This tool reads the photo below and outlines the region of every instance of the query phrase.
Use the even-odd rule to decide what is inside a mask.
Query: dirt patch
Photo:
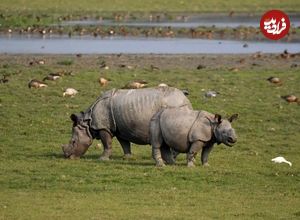
[[[15,66],[19,68],[30,68],[37,65],[56,70],[62,70],[77,72],[81,70],[96,70],[100,71],[126,69],[142,69],[151,71],[170,70],[180,69],[189,70],[203,69],[210,70],[226,70],[236,72],[243,70],[260,69],[280,70],[291,69],[300,69],[300,54],[290,54],[286,52],[281,54],[263,54],[259,53],[246,55],[207,55],[203,54],[193,55],[129,55],[125,54],[111,55],[81,55],[83,54],[72,55],[0,55],[0,62],[2,67]],[[6,69],[3,67],[2,71]]]

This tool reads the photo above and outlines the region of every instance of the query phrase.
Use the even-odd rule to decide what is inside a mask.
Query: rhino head
[[[237,136],[234,129],[232,128],[231,123],[232,122],[238,118],[238,114],[235,114],[230,117],[227,119],[222,119],[222,117],[220,115],[216,114],[215,117],[215,125],[213,129],[214,134],[218,144],[222,143],[226,145],[231,147],[237,140]]]
[[[65,157],[68,158],[74,159],[75,158],[79,158],[86,152],[88,148],[92,143],[93,139],[91,133],[90,135],[89,126],[87,122],[83,120],[84,113],[82,112],[78,115],[72,114],[70,117],[73,122],[72,135],[71,139],[68,144],[62,145],[62,149]]]

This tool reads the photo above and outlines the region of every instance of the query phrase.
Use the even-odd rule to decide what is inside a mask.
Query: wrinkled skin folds
[[[171,109],[165,109],[157,113],[152,119],[150,125],[150,137],[152,148],[152,154],[157,166],[164,166],[164,162],[162,158],[161,151],[162,146],[171,148],[171,149],[175,158],[178,153],[186,153],[187,157],[187,164],[190,168],[194,166],[195,158],[198,153],[201,152],[201,161],[204,166],[208,166],[208,156],[212,149],[215,143],[220,144],[222,143],[231,147],[237,140],[237,136],[234,129],[232,128],[231,123],[233,120],[237,119],[238,114],[233,115],[227,119],[222,119],[221,115],[215,114],[215,115],[205,111],[197,111],[181,108],[175,108]]]
[[[184,106],[192,110],[192,105],[180,89],[169,87],[164,88],[160,87],[155,88],[135,89],[128,90],[124,89],[114,89],[107,91],[100,96],[86,111],[76,115],[72,113],[71,120],[73,121],[72,136],[69,144],[61,146],[66,158],[78,158],[84,154],[92,143],[93,139],[101,140],[103,147],[103,151],[99,160],[109,160],[112,155],[112,139],[116,136],[124,152],[124,158],[131,158],[131,143],[142,145],[150,144],[149,129],[149,124],[152,117],[156,112],[164,108],[172,108],[180,106]],[[170,150],[163,148],[163,158],[170,163],[172,163],[172,158]]]

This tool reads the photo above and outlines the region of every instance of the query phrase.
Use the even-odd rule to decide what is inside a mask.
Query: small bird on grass
[[[160,70],[160,68],[151,64],[150,67],[151,72],[152,71],[156,71]]]
[[[290,165],[288,166],[292,166],[292,163],[291,162],[286,160],[284,157],[280,156],[275,158],[274,158],[270,161],[273,161],[275,163],[286,163]]]
[[[106,86],[110,80],[103,77],[100,77],[99,80],[99,84],[102,86]]]
[[[168,85],[164,83],[161,83],[157,86],[160,87],[168,87]]]
[[[206,68],[205,67],[205,66],[201,64],[200,63],[197,67],[198,70]]]
[[[32,88],[42,88],[47,87],[49,86],[45,83],[36,79],[32,79],[28,84],[28,87],[30,88],[34,87]]]
[[[188,96],[189,94],[189,90],[187,89],[181,89],[181,90],[185,96]]]
[[[30,67],[31,66],[35,64],[42,65],[44,65],[46,63],[45,60],[41,59],[39,60],[33,60],[29,62]]]
[[[207,98],[208,98],[216,97],[217,95],[218,93],[219,95],[219,92],[213,91],[208,91],[203,95]]]
[[[286,96],[282,96],[280,97],[290,103],[294,103],[293,102],[300,104],[300,100],[294,95],[284,95]]]
[[[267,79],[270,83],[272,83],[278,85],[282,85],[282,80],[281,82],[280,78],[276,77],[272,77],[272,76]]]
[[[229,71],[236,72],[240,71],[239,70],[239,68],[235,67],[233,67],[229,69]]]
[[[108,67],[105,61],[101,61],[100,66],[98,66],[102,69],[109,69],[109,65]]]
[[[61,76],[61,74],[59,73],[51,73],[47,75],[43,80],[43,81],[50,80],[54,81],[60,78]]]
[[[74,97],[78,92],[76,89],[72,88],[67,88],[63,94],[63,97],[67,96]]]
[[[149,83],[144,80],[135,80],[133,81],[132,81],[128,83],[123,87],[121,88],[126,89],[137,89],[147,87],[145,86]]]

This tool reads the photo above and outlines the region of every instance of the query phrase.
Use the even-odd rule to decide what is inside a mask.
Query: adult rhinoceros
[[[130,157],[131,153],[130,142],[143,145],[150,144],[149,129],[150,121],[154,114],[163,108],[168,108],[184,106],[192,110],[191,104],[182,91],[171,87],[159,87],[157,88],[148,88],[136,90],[126,90],[124,89],[108,91],[101,96],[85,111],[77,115],[73,114],[71,116],[73,123],[72,136],[69,144],[62,146],[65,157],[75,158],[83,155],[92,143],[93,139],[100,139],[104,147],[104,151],[100,157],[101,160],[109,160],[112,153],[112,139],[115,135],[123,148],[125,157]],[[173,158],[169,148],[162,148],[163,152],[162,156],[165,161],[171,163]]]

